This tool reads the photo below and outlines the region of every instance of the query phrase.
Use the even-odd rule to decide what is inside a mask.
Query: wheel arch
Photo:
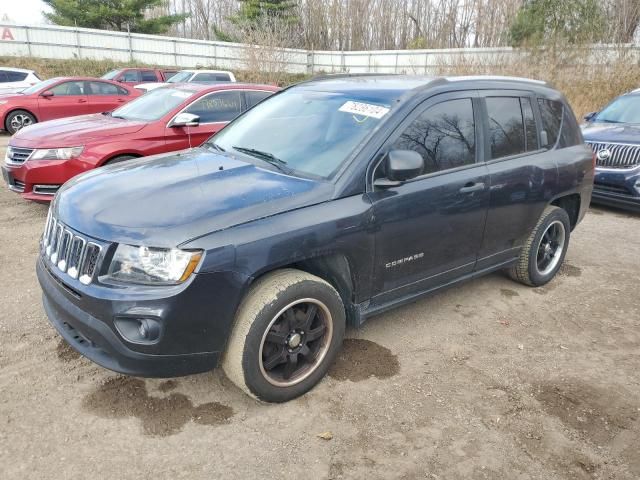
[[[565,195],[555,198],[550,204],[550,205],[556,206],[566,211],[568,215],[570,220],[571,230],[575,228],[579,220],[580,211],[581,205],[581,196],[577,193],[573,193]]]
[[[340,253],[331,253],[311,257],[285,264],[270,267],[262,270],[252,278],[250,285],[263,276],[278,270],[290,268],[302,271],[316,276],[328,282],[339,293],[344,305],[348,324],[354,326],[359,325],[359,318],[358,311],[354,303],[354,297],[356,281],[354,277],[354,270],[346,254]]]
[[[98,166],[102,166],[106,165],[113,160],[119,157],[126,156],[130,156],[136,158],[140,158],[145,156],[141,154],[136,152],[121,152],[116,154],[112,154],[104,159],[104,160],[100,162]]]

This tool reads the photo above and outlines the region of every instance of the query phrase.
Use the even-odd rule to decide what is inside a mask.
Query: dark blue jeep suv
[[[618,97],[601,111],[588,114],[585,118],[587,123],[583,126],[583,133],[586,141],[592,148],[596,156],[596,171],[593,198],[594,203],[624,208],[640,212],[640,89]]]
[[[593,186],[593,152],[585,145],[574,115],[562,95],[542,82],[504,78],[429,78],[397,76],[340,76],[309,81],[289,88],[258,104],[200,147],[182,152],[146,158],[89,172],[64,185],[51,205],[37,267],[46,313],[57,330],[77,351],[106,368],[132,375],[173,376],[205,371],[220,364],[230,379],[259,400],[281,402],[301,395],[321,380],[339,350],[347,324],[358,326],[371,316],[434,291],[497,270],[506,270],[513,279],[534,287],[552,280],[564,260],[571,232],[588,210]]]

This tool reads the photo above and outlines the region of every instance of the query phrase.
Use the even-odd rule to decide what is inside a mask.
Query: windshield
[[[22,94],[29,95],[35,93],[52,85],[56,83],[61,79],[57,78],[52,78],[35,84],[21,91]]]
[[[640,95],[630,95],[628,96],[622,96],[615,100],[599,113],[597,115],[594,120],[595,122],[616,123],[623,123],[640,124]]]
[[[167,83],[178,83],[187,82],[192,75],[192,72],[186,71],[181,71],[172,76],[167,81]]]
[[[113,111],[111,116],[128,120],[154,121],[159,119],[181,104],[187,99],[192,96],[195,92],[176,88],[162,88],[153,90]]]
[[[313,91],[293,89],[274,96],[260,103],[209,140],[209,143],[228,151],[234,151],[282,165],[286,170],[326,178],[332,176],[344,163],[356,147],[378,124],[390,109],[379,99],[359,99],[343,93]]]
[[[117,76],[120,71],[121,70],[112,70],[102,76],[101,78],[111,80]]]

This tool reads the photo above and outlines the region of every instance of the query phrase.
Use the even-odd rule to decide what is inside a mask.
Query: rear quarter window
[[[572,111],[561,102],[547,99],[538,99],[543,131],[542,139],[544,144],[544,135],[546,131],[547,142],[543,147],[552,147],[557,144],[557,148],[565,148],[582,143],[582,137],[579,128]]]

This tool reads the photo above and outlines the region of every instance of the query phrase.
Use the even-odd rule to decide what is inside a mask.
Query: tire
[[[8,132],[12,135],[21,129],[27,126],[37,123],[37,120],[34,115],[29,112],[25,110],[15,110],[7,115],[5,122],[5,127]]]
[[[529,286],[541,286],[553,279],[562,265],[569,243],[571,229],[569,216],[564,209],[549,205],[544,211],[535,227],[522,248],[518,262],[508,270],[509,276],[514,280]]]
[[[282,269],[266,275],[254,283],[237,311],[235,324],[222,363],[222,368],[229,379],[249,395],[266,402],[283,402],[296,398],[313,388],[325,375],[340,349],[345,331],[345,310],[340,295],[330,284],[316,276],[295,269]],[[299,362],[294,366],[293,358]]]
[[[138,158],[138,157],[131,155],[123,155],[112,158],[105,163],[105,165],[111,165],[119,163],[133,159]]]

